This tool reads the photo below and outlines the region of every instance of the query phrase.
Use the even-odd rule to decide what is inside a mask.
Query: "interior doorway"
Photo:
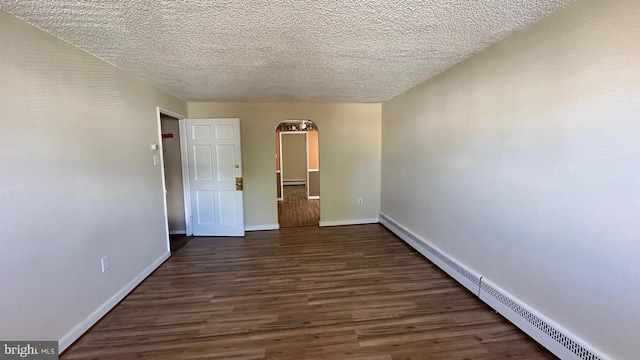
[[[280,227],[318,226],[320,219],[320,193],[319,134],[316,124],[306,119],[299,120],[287,120],[280,123],[276,129],[276,173],[278,204],[278,221]]]
[[[161,139],[162,143],[160,149],[162,156],[163,177],[164,183],[167,218],[167,226],[169,238],[169,248],[172,254],[176,252],[184,246],[190,238],[186,236],[186,224],[183,175],[182,146],[182,136],[179,115],[169,113],[163,110],[159,109],[159,115]]]

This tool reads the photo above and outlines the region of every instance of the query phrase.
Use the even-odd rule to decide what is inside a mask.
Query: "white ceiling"
[[[380,102],[391,98],[434,76],[514,32],[522,29],[574,0],[362,0],[358,1],[246,0],[0,0],[1,8],[123,69],[129,70],[155,86],[187,101],[294,102]]]

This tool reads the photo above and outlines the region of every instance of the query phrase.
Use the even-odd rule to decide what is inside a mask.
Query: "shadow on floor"
[[[191,237],[187,237],[186,235],[170,235],[170,247],[172,256],[174,254],[187,244],[191,239]]]

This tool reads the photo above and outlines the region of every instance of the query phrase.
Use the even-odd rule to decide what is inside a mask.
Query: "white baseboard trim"
[[[306,185],[306,180],[302,179],[298,180],[287,180],[283,181],[283,185],[285,186],[294,185]]]
[[[459,262],[452,258],[432,244],[406,228],[392,219],[380,212],[380,223],[403,240],[444,271],[477,296],[479,291],[480,275],[463,265]]]
[[[63,352],[68,347],[79,338],[115,306],[138,285],[145,279],[165,261],[170,257],[171,253],[168,251],[146,268],[138,275],[91,314],[62,337],[59,341],[59,353]]]
[[[319,200],[320,198],[320,196],[309,196],[308,199],[311,200]]]
[[[380,223],[407,243],[477,296],[483,301],[527,334],[561,359],[568,360],[611,360],[611,358],[603,354],[591,345],[544,315],[510,293],[494,284],[487,278],[474,272],[427,241],[384,214],[380,212]]]
[[[482,277],[479,297],[486,303],[508,320],[561,359],[578,360],[611,360],[609,358],[568,330],[508,292]]]
[[[266,224],[264,225],[249,225],[245,226],[245,231],[254,231],[273,230],[277,230],[280,228],[279,224]]]
[[[352,225],[367,224],[378,223],[379,219],[375,218],[371,218],[369,219],[352,219],[348,220],[332,221],[320,221],[319,226],[322,227],[337,226]]]
[[[186,234],[186,229],[181,229],[183,230],[169,230],[169,234],[172,235],[182,235]]]

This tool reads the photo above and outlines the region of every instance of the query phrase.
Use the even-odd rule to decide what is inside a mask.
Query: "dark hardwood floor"
[[[283,201],[278,202],[278,219],[280,228],[311,226],[318,226],[320,218],[320,200],[308,200],[306,196],[306,189],[304,185],[289,185],[284,187],[284,194]]]
[[[379,224],[324,228],[309,227],[247,233],[244,238],[193,238],[140,285],[82,338],[62,355],[61,359],[288,359],[294,360],[319,359],[390,360],[431,359],[555,359],[552,355]]]

